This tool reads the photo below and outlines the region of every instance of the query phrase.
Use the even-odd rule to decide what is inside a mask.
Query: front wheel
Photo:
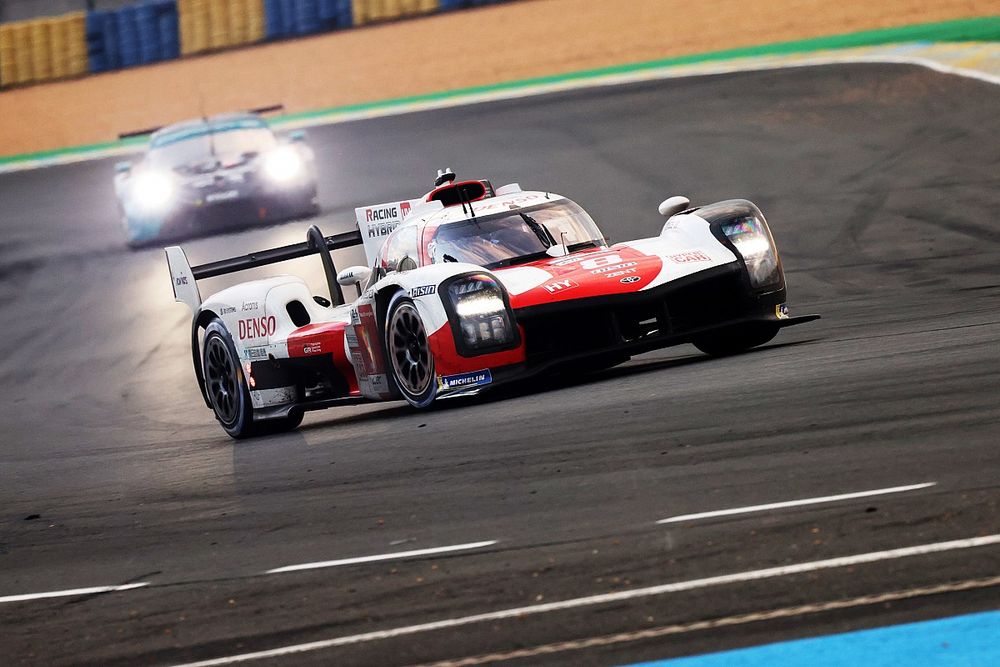
[[[422,319],[413,302],[400,293],[391,301],[387,316],[385,348],[388,356],[388,367],[401,394],[414,407],[423,408],[428,407],[436,397],[437,390],[434,373],[435,367],[433,355]]]
[[[715,356],[727,356],[737,354],[766,343],[773,339],[778,332],[779,328],[773,324],[761,323],[753,323],[729,328],[703,335],[692,341],[696,348],[708,355]]]

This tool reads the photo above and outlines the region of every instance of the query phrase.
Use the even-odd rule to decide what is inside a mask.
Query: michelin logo
[[[492,383],[492,376],[489,368],[484,370],[460,374],[439,377],[439,390],[444,390],[463,389],[486,385]]]

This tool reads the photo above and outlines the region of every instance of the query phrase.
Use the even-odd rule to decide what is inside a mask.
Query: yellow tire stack
[[[0,24],[0,87],[10,85],[14,85],[17,81],[17,73],[14,38],[13,24]]]
[[[30,25],[26,22],[13,24],[14,57],[16,76],[14,83],[19,84],[28,83],[34,80],[34,77],[31,54],[31,30]]]
[[[229,0],[225,3],[228,5],[227,11],[228,17],[228,45],[240,45],[249,42],[248,38],[249,20],[247,3],[243,0]]]
[[[436,11],[439,7],[439,0],[353,0],[353,21],[356,26],[383,20],[389,20]]]
[[[61,18],[57,18],[50,21],[49,36],[49,44],[50,48],[49,57],[51,65],[51,78],[60,79],[67,76],[67,64],[68,50],[67,46],[68,28],[68,22]]]
[[[29,22],[29,28],[33,77],[33,81],[44,81],[52,78],[51,48],[50,41],[50,19],[37,19]]]
[[[224,48],[230,45],[229,0],[208,0],[209,24],[209,47],[212,49],[219,49]]]
[[[89,72],[86,32],[86,16],[84,12],[76,12],[65,15],[61,20],[65,23],[66,55],[66,76],[79,76]]]
[[[265,37],[265,25],[264,0],[243,0],[246,7],[247,21],[247,42],[251,43],[263,41]]]
[[[210,48],[210,21],[209,0],[178,0],[179,25],[182,56],[200,53],[206,51]]]

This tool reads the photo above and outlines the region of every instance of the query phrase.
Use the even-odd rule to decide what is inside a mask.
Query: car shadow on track
[[[477,395],[456,397],[436,402],[426,410],[418,411],[401,402],[386,403],[382,408],[369,409],[363,412],[327,419],[302,426],[299,430],[308,432],[340,425],[364,423],[369,421],[411,417],[421,414],[429,414],[482,405],[572,388],[582,387],[639,375],[700,364],[719,363],[721,359],[699,353],[663,359],[633,360],[607,369],[590,372],[556,372],[502,385]],[[765,345],[728,357],[730,359],[747,356],[766,351],[774,351],[814,343],[817,339],[806,339],[798,341]]]

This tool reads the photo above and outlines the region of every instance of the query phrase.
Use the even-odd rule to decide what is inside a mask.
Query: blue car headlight
[[[760,289],[781,283],[780,263],[775,245],[765,222],[760,217],[753,215],[745,215],[725,222],[721,226],[723,232],[736,248],[745,261],[751,284],[754,289]]]
[[[492,277],[484,274],[473,274],[453,279],[443,292],[442,296],[451,321],[457,347],[459,352],[468,356],[516,346],[518,336],[504,290]]]

